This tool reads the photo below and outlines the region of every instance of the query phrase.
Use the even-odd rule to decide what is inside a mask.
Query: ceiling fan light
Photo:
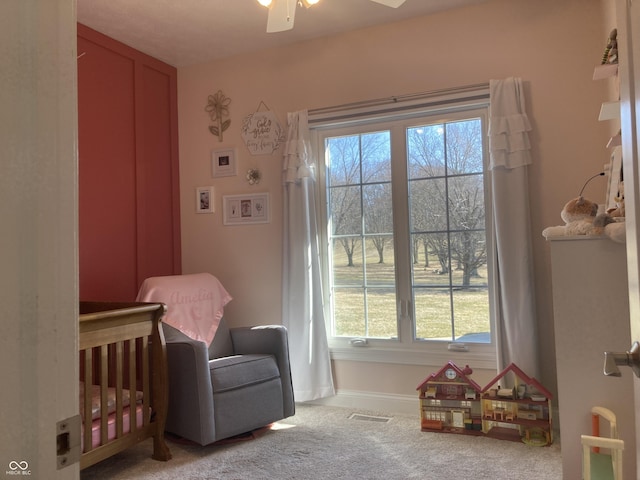
[[[272,1],[273,0],[257,0],[259,4],[263,6],[268,7],[271,5]]]

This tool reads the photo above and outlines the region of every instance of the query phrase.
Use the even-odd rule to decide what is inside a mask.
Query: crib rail
[[[84,468],[127,448],[151,436],[155,439],[153,458],[167,461],[171,456],[164,440],[164,425],[168,400],[165,345],[160,323],[167,308],[162,304],[80,302],[79,338],[81,380],[84,386],[81,395],[84,413],[82,434],[83,446],[80,468]],[[99,419],[100,445],[94,446],[92,420],[94,386],[98,386],[100,402]],[[110,412],[108,407],[110,403],[115,405]],[[110,413],[112,420],[110,427],[109,422]],[[115,401],[109,401],[115,395]]]

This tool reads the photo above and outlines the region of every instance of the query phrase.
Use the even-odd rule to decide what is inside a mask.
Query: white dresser
[[[568,480],[581,479],[581,457],[580,434],[591,434],[591,407],[597,405],[609,408],[617,415],[620,437],[625,441],[624,472],[635,472],[635,434],[634,427],[633,374],[631,368],[621,367],[622,377],[608,377],[603,375],[604,351],[625,352],[631,348],[627,281],[626,246],[609,240],[608,238],[580,237],[557,237],[549,239],[551,250],[553,301],[558,391],[560,438],[563,461],[563,479]]]

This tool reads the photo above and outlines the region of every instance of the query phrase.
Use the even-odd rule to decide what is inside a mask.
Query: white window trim
[[[345,127],[350,124],[364,126],[374,123],[400,124],[411,118],[440,115],[446,112],[452,116],[461,111],[466,117],[469,111],[482,110],[483,123],[488,121],[488,87],[480,86],[478,88],[447,91],[440,96],[429,92],[427,100],[413,98],[404,105],[400,105],[393,99],[386,107],[377,102],[373,105],[357,105],[353,108],[340,110],[328,109],[317,114],[309,113],[312,149],[316,154],[318,187],[317,192],[317,210],[321,219],[320,232],[321,236],[320,251],[324,268],[328,267],[329,246],[328,241],[326,199],[326,174],[323,161],[317,153],[323,150],[320,146],[321,132]],[[462,344],[455,342],[432,340],[417,340],[401,343],[392,339],[363,339],[328,336],[331,359],[338,360],[414,365],[441,365],[451,360],[457,364],[468,364],[478,368],[495,369],[497,360],[496,331],[494,308],[498,288],[490,289],[491,327],[491,344]],[[399,334],[406,338],[407,329],[412,329],[412,319],[408,316],[411,309],[407,302],[398,299]],[[330,292],[329,275],[323,275],[323,292]],[[324,297],[325,311],[332,311],[328,294]],[[489,268],[496,269],[491,248]],[[487,229],[493,229],[491,215],[487,215]],[[485,142],[485,157],[488,158],[488,142]],[[488,178],[484,187],[490,188]],[[455,350],[467,347],[466,351]],[[326,318],[329,325],[332,319]]]

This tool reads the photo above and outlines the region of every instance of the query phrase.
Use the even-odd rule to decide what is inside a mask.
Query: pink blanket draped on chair
[[[223,314],[224,307],[232,298],[216,277],[207,273],[154,277],[147,278],[143,283],[139,291],[136,301],[141,302],[161,302],[167,304],[167,313],[163,320],[163,322],[176,328],[186,335],[196,340],[202,341],[209,345],[213,339]]]

